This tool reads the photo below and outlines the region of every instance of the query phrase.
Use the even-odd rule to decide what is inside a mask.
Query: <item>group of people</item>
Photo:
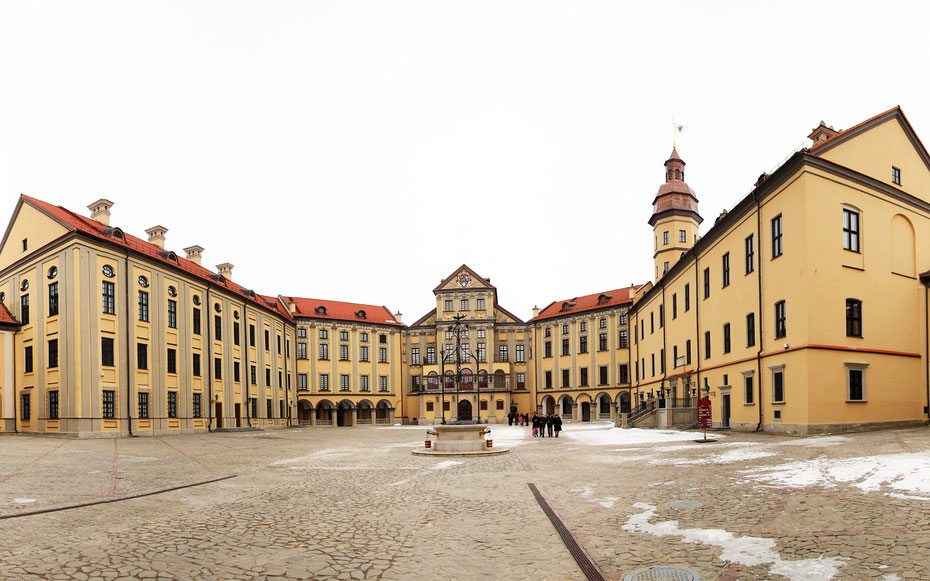
[[[535,412],[531,417],[526,413],[521,414],[511,411],[508,415],[508,425],[513,426],[532,426],[532,437],[539,437],[558,437],[562,427],[562,418],[557,414],[540,415]]]

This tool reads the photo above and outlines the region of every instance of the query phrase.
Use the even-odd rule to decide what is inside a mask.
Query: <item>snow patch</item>
[[[881,455],[843,459],[818,458],[813,460],[791,462],[777,466],[743,470],[742,474],[755,481],[797,488],[816,485],[835,487],[839,483],[846,483],[865,492],[879,491],[886,486],[924,500],[930,500],[930,472],[924,468],[930,463],[930,452]]]
[[[770,452],[762,450],[734,449],[708,457],[680,459],[655,459],[650,461],[650,464],[657,465],[687,465],[711,463],[721,464],[725,464],[757,459],[778,455],[774,452]]]
[[[616,446],[681,441],[693,441],[696,434],[676,431],[633,428],[629,429],[613,428],[606,429],[602,426],[596,429],[580,430],[574,430],[563,432],[563,436],[583,444],[594,445],[612,445]]]
[[[622,529],[632,533],[644,533],[659,537],[666,536],[682,536],[685,543],[701,543],[722,548],[719,559],[747,566],[754,566],[770,564],[770,572],[787,577],[792,581],[821,581],[833,578],[843,564],[844,558],[835,557],[789,561],[783,560],[774,549],[776,543],[775,539],[746,536],[738,536],[721,529],[683,529],[678,526],[678,521],[666,521],[654,524],[650,522],[656,515],[656,505],[638,502],[634,506],[645,511],[630,516]]]
[[[441,470],[449,468],[458,465],[465,463],[461,461],[446,460],[448,461],[443,461],[439,463],[432,467],[432,470]]]
[[[28,504],[36,502],[36,499],[30,498],[17,498],[12,500],[13,503],[22,504]]]
[[[588,486],[583,486],[585,487],[571,489],[570,492],[580,493],[581,498],[587,501],[594,502],[605,508],[611,508],[620,497],[611,497],[595,498],[592,487]]]

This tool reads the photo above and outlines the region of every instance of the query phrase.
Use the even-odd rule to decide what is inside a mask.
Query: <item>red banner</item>
[[[712,428],[712,415],[711,400],[707,398],[703,398],[698,401],[698,429],[708,429]]]

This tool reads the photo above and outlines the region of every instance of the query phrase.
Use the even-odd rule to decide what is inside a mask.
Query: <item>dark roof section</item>
[[[7,308],[4,304],[0,303],[0,328],[17,328],[21,326],[20,322],[16,320],[12,314]]]
[[[232,292],[240,292],[243,287],[195,263],[166,251],[153,244],[131,235],[126,234],[118,227],[108,227],[94,220],[80,215],[60,206],[56,206],[29,196],[22,195],[21,200],[49,216],[66,227],[92,237],[145,256],[154,262],[166,265],[174,269],[179,269],[211,286],[223,288]],[[272,298],[259,295],[250,296],[242,293],[251,304],[272,311],[288,320],[292,320],[290,314],[279,301]]]

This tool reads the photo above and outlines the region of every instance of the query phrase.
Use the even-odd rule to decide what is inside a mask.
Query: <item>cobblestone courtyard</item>
[[[63,440],[17,435],[0,436],[0,578],[11,579],[219,578],[410,579],[585,579],[527,484],[533,483],[604,577],[616,580],[643,566],[674,564],[696,569],[707,579],[930,579],[930,428],[796,439],[759,434],[727,434],[714,444],[694,444],[695,433],[611,430],[609,424],[568,425],[559,439],[532,439],[524,428],[491,427],[496,446],[513,447],[509,455],[475,458],[417,457],[410,450],[422,446],[426,427],[336,429],[322,428],[108,440]],[[93,502],[82,508],[25,514]],[[156,494],[116,502],[98,503],[152,492]]]

